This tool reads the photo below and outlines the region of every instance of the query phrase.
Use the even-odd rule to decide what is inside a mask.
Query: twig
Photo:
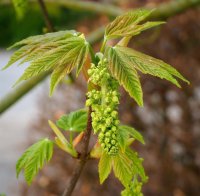
[[[96,2],[90,1],[85,1],[65,0],[45,0],[45,2],[51,4],[55,6],[62,6],[69,9],[73,10],[88,11],[101,14],[105,14],[111,16],[117,16],[124,13],[124,10],[116,6],[109,4],[104,4]],[[171,0],[171,1],[164,3],[159,4],[158,7],[153,15],[158,16],[158,18],[167,18],[173,15],[175,15],[184,11],[187,9],[195,7],[199,5],[200,5],[200,0]],[[9,0],[1,0],[0,3],[2,5],[8,5],[12,2]],[[30,0],[31,3],[35,3],[37,1],[35,0]]]
[[[43,0],[38,0],[38,2],[39,4],[44,18],[46,26],[47,26],[49,32],[54,32],[55,30],[51,22],[47,9]]]
[[[85,133],[84,131],[84,136],[82,142],[82,146],[80,154],[80,159],[74,171],[67,187],[63,193],[63,195],[61,196],[71,196],[72,193],[80,176],[83,169],[87,161],[88,157],[88,149],[90,137],[92,129],[92,123],[91,114],[92,110],[90,106],[89,108],[88,115],[87,127]]]

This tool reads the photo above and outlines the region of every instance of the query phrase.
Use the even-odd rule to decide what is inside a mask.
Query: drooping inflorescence
[[[93,84],[97,85],[101,88],[98,90],[93,89],[87,93],[88,98],[86,102],[86,106],[92,106],[93,111],[91,115],[92,115],[92,125],[95,133],[99,133],[98,138],[102,148],[110,155],[114,155],[118,152],[119,148],[118,143],[118,127],[119,123],[118,116],[118,106],[119,102],[118,83],[110,74],[107,67],[107,59],[101,59],[96,67],[93,63],[88,71],[89,79]]]

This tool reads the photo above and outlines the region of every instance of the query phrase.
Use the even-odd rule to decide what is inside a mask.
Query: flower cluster
[[[143,196],[142,189],[142,187],[143,183],[138,181],[139,180],[134,180],[133,183],[129,184],[131,185],[123,191],[122,191],[121,195],[124,196]]]
[[[115,155],[119,150],[118,141],[118,126],[120,122],[118,119],[118,113],[117,111],[119,102],[118,83],[110,74],[107,68],[107,62],[104,58],[104,60],[100,60],[97,66],[92,64],[90,69],[87,71],[90,77],[89,79],[93,84],[97,85],[102,89],[98,90],[92,90],[87,93],[88,98],[86,102],[86,106],[92,106],[92,125],[95,133],[99,132],[99,142],[101,146],[107,153],[111,155]]]

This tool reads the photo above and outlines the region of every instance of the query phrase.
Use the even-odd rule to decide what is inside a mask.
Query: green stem
[[[131,39],[132,38],[130,35],[129,37],[125,37],[120,40],[117,45],[126,47]]]
[[[74,143],[73,142],[73,132],[70,131],[70,144]]]
[[[95,63],[96,63],[95,55],[94,51],[91,46],[90,44],[89,46],[89,52],[91,57],[91,61]]]
[[[100,52],[104,53],[102,52],[104,52],[107,41],[106,37],[104,36],[103,42],[101,47]]]

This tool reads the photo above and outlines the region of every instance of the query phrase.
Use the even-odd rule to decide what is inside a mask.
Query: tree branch
[[[155,11],[149,18],[150,19],[164,19],[168,18],[185,11],[190,8],[196,7],[196,6],[200,5],[200,0],[176,0],[169,2],[160,4]],[[48,76],[44,74],[44,75],[29,80],[22,85],[18,87],[1,99],[0,104],[0,114],[1,114],[14,104],[16,101],[28,92],[33,88],[39,83],[47,77]],[[123,13],[123,11],[115,11],[121,9],[116,7],[115,7],[114,11],[110,11],[114,9],[109,9],[109,12],[107,8],[111,5],[104,5],[101,9],[100,6],[94,6],[100,4],[93,2],[84,2],[68,0],[68,1],[59,0],[55,1],[51,0],[46,0],[47,3],[51,1],[52,3],[59,4],[62,2],[62,5],[68,8],[75,9],[80,8],[83,10],[90,10],[99,13],[105,13],[112,16],[115,16],[119,14]],[[87,39],[91,44],[95,42],[100,39],[103,35],[104,29],[105,28],[101,27],[98,30],[91,34],[90,35]],[[10,3],[10,1],[4,0],[2,0],[0,4],[6,4]],[[104,12],[105,8],[107,11]],[[93,7],[92,5],[88,3],[92,3]],[[120,13],[115,13],[118,12]]]
[[[84,133],[83,140],[81,141],[82,146],[80,154],[80,159],[74,171],[67,187],[63,193],[63,195],[61,196],[70,196],[72,193],[80,176],[83,169],[87,161],[88,157],[88,149],[90,137],[92,129],[92,121],[91,114],[92,110],[90,106],[89,108],[88,115],[87,127],[85,132]]]
[[[117,16],[124,13],[124,10],[116,6],[114,6],[109,4],[105,4],[96,2],[87,1],[61,0],[45,0],[46,3],[52,4],[65,7],[68,8],[72,10],[89,11],[101,14],[105,14],[111,16]],[[184,11],[189,8],[195,7],[199,5],[200,5],[200,0],[174,0],[169,2],[168,2],[158,5],[158,11],[157,9],[153,15],[154,15],[160,18],[167,18],[171,16]],[[1,4],[10,4],[10,1],[6,0],[1,0]],[[31,0],[32,3],[36,2],[36,0]]]
[[[48,12],[43,0],[38,0],[38,4],[39,4],[44,18],[46,26],[47,27],[49,32],[54,32],[55,30],[51,22]]]
[[[13,90],[0,100],[0,114],[1,114],[5,111],[15,103],[22,97],[27,93],[29,92],[35,87],[49,75],[49,73],[47,72],[44,73],[36,77],[32,78],[29,80],[24,82],[17,87],[13,89]]]
[[[167,2],[160,4],[156,10],[152,13],[150,18],[155,19],[166,19],[168,18],[184,12],[185,11],[189,9],[194,8],[198,6],[200,6],[200,0],[174,0],[170,2]]]
[[[116,17],[117,16],[124,13],[125,11],[120,8],[119,7],[108,4],[99,3],[95,2],[91,2],[68,0],[46,0],[46,2],[54,4],[55,3],[56,3],[63,6],[64,7],[69,8],[75,10],[81,10],[90,11],[101,14],[104,14]],[[159,18],[167,18],[171,16],[182,12],[189,8],[196,7],[194,6],[200,5],[200,0],[174,0],[169,2],[158,5],[158,9],[155,10],[154,16],[158,17]],[[149,8],[148,6],[147,9]]]

